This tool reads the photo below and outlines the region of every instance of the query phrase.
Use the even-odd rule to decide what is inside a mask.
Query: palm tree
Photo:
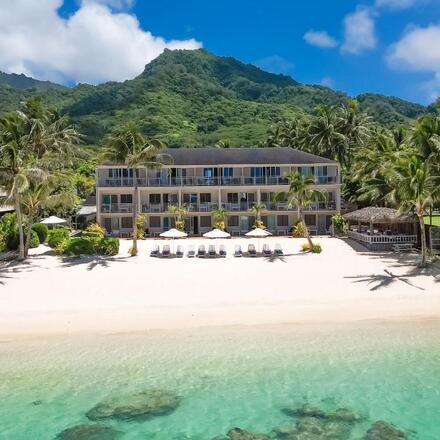
[[[214,222],[214,227],[217,229],[224,230],[226,225],[225,226],[228,212],[225,208],[220,207],[212,211],[212,214]]]
[[[42,168],[48,166],[51,161],[44,161],[50,154],[57,155],[66,161],[73,151],[74,145],[80,143],[80,136],[73,127],[67,125],[66,120],[46,110],[39,100],[33,99],[25,104],[23,110],[8,114],[0,120],[0,181],[8,192],[7,200],[15,205],[17,223],[19,231],[19,259],[23,260],[25,256],[23,221],[21,209],[21,196],[27,189],[29,185],[29,178],[40,174]]]
[[[133,198],[132,220],[133,230],[133,242],[131,250],[131,255],[136,256],[138,252],[137,240],[138,230],[137,232],[138,189],[139,185],[138,170],[141,166],[153,169],[160,169],[164,164],[172,162],[170,156],[161,152],[164,146],[158,139],[147,140],[136,125],[132,123],[127,123],[122,126],[115,129],[105,140],[106,151],[104,157],[116,164],[123,164],[129,167],[133,174],[132,178]]]
[[[344,135],[339,131],[338,126],[339,121],[337,117],[337,112],[335,107],[321,105],[318,108],[318,115],[312,118],[308,131],[308,143],[310,150],[313,154],[317,154],[338,160],[344,166],[346,162],[346,140]]]
[[[261,212],[266,209],[266,205],[262,203],[255,203],[250,209],[250,210],[255,216],[255,221],[254,226],[260,228],[264,228],[264,225],[261,220]]]
[[[176,205],[171,205],[168,205],[168,211],[169,211],[174,214],[175,218],[175,228],[181,231],[184,231],[185,227],[185,219],[188,213],[189,209],[189,208],[187,204],[180,205],[182,206]]]
[[[420,264],[421,268],[426,266],[426,260],[427,248],[424,218],[425,214],[433,205],[435,200],[439,200],[440,194],[439,176],[433,176],[430,163],[415,155],[409,155],[398,160],[392,171],[395,187],[391,194],[394,201],[400,206],[399,213],[415,213],[419,221],[421,240],[421,245],[422,259]]]
[[[292,172],[286,175],[289,185],[288,191],[279,193],[275,195],[275,201],[287,201],[288,207],[291,208],[295,205],[297,208],[298,216],[304,227],[305,234],[309,245],[309,249],[312,250],[314,246],[304,218],[304,209],[313,203],[317,200],[326,200],[326,194],[322,191],[312,187],[315,183],[313,177],[304,175],[297,172]]]

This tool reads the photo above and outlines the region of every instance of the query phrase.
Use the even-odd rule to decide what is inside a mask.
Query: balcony
[[[132,213],[133,211],[133,204],[123,203],[119,204],[115,203],[117,204],[103,204],[102,203],[100,212],[103,213]]]
[[[159,178],[138,178],[136,184],[140,187],[161,187],[210,186],[216,187],[221,186],[271,186],[288,185],[288,180],[284,177],[277,176],[275,177],[200,177],[173,177],[172,176]],[[103,187],[133,187],[134,182],[134,178],[118,178],[114,179],[109,178],[98,181],[98,186]],[[315,179],[316,184],[321,185],[338,183],[338,178],[335,176],[320,176]]]

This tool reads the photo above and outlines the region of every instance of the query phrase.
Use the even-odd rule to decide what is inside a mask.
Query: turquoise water
[[[354,427],[350,439],[361,439],[372,422],[379,419],[391,422],[408,433],[410,439],[440,440],[440,322],[396,324],[362,324],[346,326],[304,326],[238,327],[92,336],[53,337],[43,340],[10,341],[3,339],[0,345],[0,440],[53,440],[62,429],[88,422],[84,413],[106,397],[154,388],[164,388],[176,392],[182,399],[180,406],[172,413],[142,422],[110,421],[104,423],[123,432],[122,439],[205,440],[222,435],[235,426],[256,432],[270,433],[275,426],[292,424],[296,421],[279,410],[286,406],[298,406],[308,403],[328,411],[343,406],[361,413],[366,418]]]

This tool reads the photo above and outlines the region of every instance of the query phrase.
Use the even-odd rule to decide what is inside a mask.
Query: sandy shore
[[[227,247],[228,257],[224,259],[157,259],[148,257],[152,245],[165,243],[159,240],[141,241],[139,257],[130,258],[127,253],[131,241],[122,241],[120,255],[113,258],[85,258],[63,259],[54,255],[48,248],[41,246],[26,263],[0,266],[0,335],[15,335],[67,333],[82,331],[105,332],[137,331],[162,328],[177,328],[216,325],[339,322],[378,319],[382,320],[440,318],[440,272],[436,269],[421,271],[415,266],[415,256],[359,252],[355,243],[326,237],[317,238],[324,248],[323,254],[301,254],[299,250],[303,240],[285,237],[264,239],[271,247],[281,242],[286,256],[280,259],[251,258],[232,258],[233,247],[240,242],[245,248],[250,241],[245,239],[231,239],[220,242]],[[181,241],[184,246],[214,243],[200,238]]]

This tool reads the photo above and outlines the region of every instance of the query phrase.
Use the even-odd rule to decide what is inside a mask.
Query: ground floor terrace
[[[283,211],[276,213],[269,213],[263,212],[261,218],[268,231],[277,236],[281,236],[290,235],[293,227],[299,219],[298,214],[292,211]],[[103,226],[109,234],[122,237],[129,237],[132,232],[132,227],[133,221],[131,212],[124,214],[102,214],[99,219],[99,223]],[[175,227],[175,217],[170,213],[145,214],[145,236],[155,237],[171,228]],[[226,219],[226,230],[233,236],[241,236],[251,230],[255,221],[255,216],[248,212],[236,213],[228,212]],[[192,236],[199,236],[213,229],[214,226],[212,213],[199,214],[189,213],[185,219],[185,231]],[[305,214],[305,221],[312,235],[322,234],[323,235],[330,233],[331,221],[334,212],[329,211],[320,213],[310,212]]]
[[[324,250],[321,254],[303,254],[300,249],[305,240],[288,237],[271,237],[260,240],[261,247],[266,242],[272,250],[278,243],[284,251],[284,257],[235,258],[233,250],[238,243],[245,250],[250,242],[258,248],[258,239],[235,238],[212,241],[200,237],[174,241],[174,247],[180,245],[184,247],[215,244],[226,246],[227,258],[153,258],[149,256],[152,247],[172,243],[161,239],[148,239],[139,241],[139,256],[129,257],[130,240],[121,240],[120,254],[112,257],[61,258],[44,246],[31,250],[31,257],[26,263],[12,263],[0,265],[0,334],[70,333],[77,331],[96,331],[111,332],[221,325],[252,324],[345,322],[371,319],[403,319],[440,317],[440,268],[435,265],[423,270],[417,267],[419,256],[415,253],[400,254],[367,252],[354,241],[323,237],[314,237]]]

